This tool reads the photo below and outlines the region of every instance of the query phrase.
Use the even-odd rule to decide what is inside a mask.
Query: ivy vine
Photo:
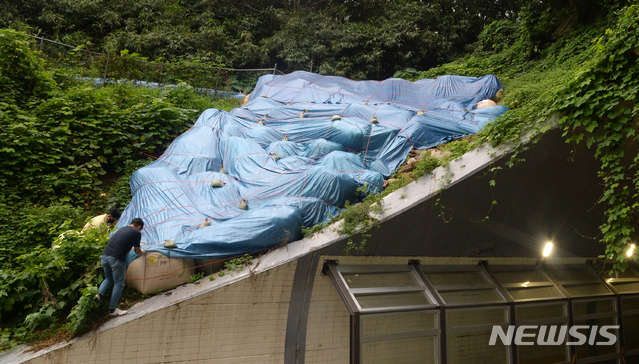
[[[599,202],[606,205],[605,220],[600,227],[602,235],[601,241],[606,244],[605,254],[599,257],[614,260],[613,270],[624,271],[628,265],[628,259],[636,255],[631,246],[636,240],[637,211],[639,207],[639,156],[633,143],[639,138],[636,133],[639,119],[639,6],[633,5],[626,8],[619,16],[617,26],[606,30],[605,34],[596,40],[591,59],[575,72],[574,76],[559,93],[553,108],[563,117],[559,121],[564,130],[564,135],[569,142],[586,142],[589,147],[595,148],[595,156],[601,163],[599,175],[603,182],[604,190]]]

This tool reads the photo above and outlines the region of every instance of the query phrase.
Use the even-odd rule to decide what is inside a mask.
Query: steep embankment
[[[415,169],[394,175],[389,181],[387,191],[395,189],[454,157],[484,143],[498,144],[517,141],[525,133],[542,133],[549,128],[548,121],[556,118],[574,141],[588,142],[595,148],[602,163],[601,176],[606,189],[601,201],[607,205],[607,220],[601,227],[603,241],[608,244],[607,257],[619,259],[622,268],[629,242],[636,238],[639,180],[636,155],[623,155],[627,145],[635,140],[639,92],[639,9],[638,5],[611,8],[605,19],[575,18],[578,14],[565,18],[561,1],[557,1],[554,9],[532,9],[521,17],[522,21],[502,21],[491,24],[481,35],[473,53],[459,61],[423,72],[407,70],[397,75],[408,78],[432,78],[444,74],[475,76],[494,73],[507,88],[501,103],[513,110],[474,137],[442,146],[444,160],[434,152],[412,163]],[[108,97],[57,73],[45,72],[25,46],[27,40],[23,38],[14,43],[23,51],[18,55],[8,48],[4,37],[0,45],[0,66],[15,73],[0,72],[0,132],[9,133],[0,139],[14,144],[2,144],[0,151],[3,193],[14,202],[21,198],[11,191],[32,191],[24,195],[35,199],[52,199],[58,189],[70,199],[87,198],[83,191],[98,192],[90,173],[99,174],[104,162],[90,153],[96,150],[112,153],[112,139],[101,137],[101,125],[110,130],[116,122],[132,129],[126,134],[116,127],[112,136],[122,138],[124,145],[116,145],[122,151],[131,146],[155,148],[166,142],[150,143],[142,130],[157,117],[163,120],[171,113],[182,115],[195,106],[191,103],[179,103],[192,96],[182,93],[173,99],[171,95],[133,95],[136,91],[118,90]],[[35,339],[42,333],[49,335],[60,327],[69,329],[68,320],[79,330],[97,311],[89,299],[95,292],[96,273],[89,255],[77,258],[73,254],[94,248],[95,241],[73,241],[53,254],[47,247],[33,248],[18,261],[24,262],[22,270],[3,270],[0,275],[0,303],[2,322],[2,342],[4,347]],[[43,236],[26,233],[21,237],[30,245],[15,245],[15,240],[5,240],[11,251],[31,246],[34,239],[40,244],[50,242],[56,234],[50,234],[46,228],[32,229],[31,224],[20,225],[26,213],[3,200],[2,214],[20,222],[11,225],[12,231],[37,232]],[[343,234],[370,226],[370,205],[362,204],[346,210],[342,216],[347,221]],[[72,131],[52,122],[66,120],[71,116],[93,127],[95,138],[90,133],[74,139]],[[93,120],[94,98],[108,111],[109,119]],[[32,222],[47,216],[39,205],[32,205],[27,212]],[[58,161],[72,166],[50,178],[40,172],[59,165]],[[82,153],[70,152],[65,147],[83,144]],[[64,209],[54,217],[82,215]],[[84,267],[69,266],[70,261],[84,262]],[[61,188],[60,178],[69,183],[70,189]],[[77,107],[79,99],[86,108],[81,114]],[[129,158],[117,154],[111,161]],[[23,68],[15,68],[17,56]],[[56,220],[48,226],[59,225],[62,221]],[[521,162],[515,157],[510,162]],[[73,248],[78,243],[83,249]]]

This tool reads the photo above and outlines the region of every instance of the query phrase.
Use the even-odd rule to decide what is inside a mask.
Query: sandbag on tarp
[[[324,222],[329,218],[339,215],[340,211],[338,207],[331,205],[320,199],[311,197],[283,196],[278,196],[265,199],[254,199],[250,201],[252,208],[260,208],[270,206],[281,206],[283,205],[294,206],[299,210],[302,217],[302,225],[308,228]]]
[[[280,141],[269,144],[266,148],[267,152],[281,157],[294,156],[302,156],[314,159],[319,159],[334,151],[346,151],[345,147],[341,144],[323,139],[316,139],[306,144],[296,143],[288,141]]]
[[[322,158],[327,155],[335,151],[345,151],[346,149],[344,146],[338,143],[323,139],[316,139],[306,144],[303,156],[317,160]]]
[[[300,226],[302,225],[301,213],[297,209],[287,206],[275,206],[256,209],[250,209],[243,213],[241,218],[218,222],[212,222],[210,226],[193,230],[188,237],[179,240],[175,249],[168,249],[159,244],[155,246],[146,246],[147,251],[154,251],[159,252],[170,258],[177,257],[185,257],[202,259],[221,258],[242,255],[255,252],[266,252],[269,248],[282,242],[298,240],[301,236]],[[265,239],[266,235],[270,239]]]
[[[371,171],[365,166],[361,157],[352,153],[336,151],[329,154],[318,163],[321,165],[347,174],[354,180],[358,182],[358,188],[368,184],[368,193],[379,193],[383,188],[383,182],[384,178],[381,173]]]
[[[280,76],[262,76],[246,104],[232,111],[205,110],[191,128],[175,140],[157,161],[137,171],[131,178],[132,200],[117,225],[126,226],[135,216],[144,219],[143,241],[148,252],[158,252],[173,258],[222,259],[253,252],[265,251],[283,242],[301,238],[300,229],[330,220],[346,203],[362,198],[363,185],[370,192],[380,192],[383,187],[383,179],[390,177],[406,159],[412,148],[428,148],[474,133],[508,109],[498,106],[476,109],[477,102],[491,99],[503,87],[493,75],[481,77],[442,76],[434,80],[409,81],[398,79],[379,81],[358,81],[303,72]],[[167,240],[174,242],[177,248],[164,247]],[[137,256],[131,253],[129,261]]]
[[[190,258],[169,258],[160,253],[155,252],[153,253],[148,253],[133,261],[128,265],[125,278],[126,284],[144,294],[154,294],[160,291],[164,291],[185,283],[189,282],[190,278],[195,272],[195,268],[194,260]]]

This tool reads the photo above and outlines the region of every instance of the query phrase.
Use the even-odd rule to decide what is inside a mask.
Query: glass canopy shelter
[[[322,272],[331,278],[350,314],[350,363],[383,363],[471,364],[624,363],[639,363],[639,274],[635,266],[613,278],[595,268],[591,263],[583,264],[490,265],[484,262],[472,266],[466,265],[448,266],[434,265],[424,266],[418,261],[409,261],[407,265],[339,265],[337,261],[326,260]],[[607,331],[617,338],[613,345],[595,345],[612,341],[600,331],[582,328],[578,330],[589,339],[582,345],[565,345],[576,338],[564,335],[559,345],[506,345],[498,338],[493,346],[489,344],[494,325],[500,325],[506,334],[509,325],[520,326],[529,325],[534,327],[526,329],[526,343],[540,340],[559,339],[561,326],[587,326],[619,325],[621,329]]]

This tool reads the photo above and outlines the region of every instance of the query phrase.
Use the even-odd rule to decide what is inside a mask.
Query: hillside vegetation
[[[636,239],[639,182],[638,155],[625,155],[626,146],[636,140],[639,88],[639,6],[620,1],[576,1],[560,0],[528,2],[521,7],[512,2],[491,2],[496,8],[482,8],[479,1],[390,2],[386,1],[340,2],[247,2],[201,1],[192,6],[176,1],[137,2],[131,7],[119,2],[12,0],[0,4],[0,23],[24,30],[28,25],[65,42],[117,52],[127,48],[151,57],[215,59],[240,67],[278,61],[291,70],[307,67],[311,59],[323,74],[342,74],[358,78],[396,76],[414,79],[449,74],[476,76],[494,73],[507,88],[501,103],[513,109],[476,136],[440,147],[447,151],[445,159],[422,158],[411,173],[393,176],[388,192],[482,143],[517,143],[522,134],[548,131],[550,120],[558,121],[569,141],[589,143],[602,163],[601,176],[606,191],[600,201],[609,207],[602,229],[602,255],[617,261],[617,269],[624,269],[628,245]],[[100,87],[76,79],[76,71],[45,63],[25,33],[12,29],[1,29],[0,42],[0,346],[7,347],[65,332],[78,334],[100,319],[105,309],[92,300],[101,277],[98,258],[106,239],[98,234],[76,234],[86,218],[114,205],[123,209],[129,201],[128,175],[163,152],[169,142],[189,127],[202,110],[211,107],[231,109],[234,104],[202,97],[187,85],[171,88],[149,89],[123,84]],[[350,209],[343,215],[358,224],[357,211]],[[441,10],[454,5],[459,8],[452,15]]]
[[[234,100],[216,100],[201,96],[187,85],[156,89],[137,87],[127,83],[97,87],[91,83],[77,79],[73,70],[55,68],[40,58],[26,34],[10,29],[0,29],[0,329],[0,346],[4,347],[35,339],[50,327],[59,327],[60,321],[69,322],[65,329],[73,332],[83,329],[91,316],[84,314],[95,309],[95,303],[85,299],[94,291],[100,278],[99,257],[106,242],[105,237],[94,233],[80,234],[67,232],[80,230],[86,219],[115,206],[123,209],[131,199],[128,180],[134,171],[159,156],[174,138],[188,129],[203,110],[213,107],[229,110],[240,105]],[[85,294],[84,305],[77,305]],[[60,245],[59,249],[51,250],[52,245]]]
[[[639,6],[635,4],[627,7],[609,3],[610,11],[607,16],[595,19],[589,24],[561,23],[546,41],[532,47],[530,29],[526,24],[527,15],[522,14],[522,22],[498,21],[486,27],[479,37],[474,52],[457,61],[424,72],[404,71],[396,75],[412,78],[430,78],[445,74],[477,76],[488,73],[497,74],[507,90],[501,103],[513,110],[485,128],[474,140],[471,146],[486,142],[496,145],[506,142],[517,144],[520,137],[525,134],[538,135],[548,130],[555,121],[563,128],[566,141],[576,143],[584,142],[595,151],[595,156],[602,163],[599,175],[605,188],[599,202],[606,205],[605,220],[601,226],[602,258],[614,261],[614,270],[626,270],[628,260],[637,256],[633,246],[638,237],[637,230],[639,219],[639,156],[633,146],[636,142],[639,116]],[[552,25],[553,21],[542,17],[534,24],[538,29],[541,24]],[[515,154],[510,164],[518,162]],[[548,35],[554,27],[545,28]],[[552,13],[550,8],[542,14]]]
[[[314,1],[264,0],[200,0],[196,1],[166,0],[135,1],[115,0],[102,1],[96,0],[69,1],[65,0],[5,0],[0,6],[0,27],[11,27],[30,31],[67,44],[82,45],[89,50],[118,54],[124,49],[144,55],[152,60],[163,59],[219,64],[237,68],[271,67],[276,63],[282,71],[308,70],[358,79],[385,79],[404,67],[430,67],[453,60],[466,52],[465,46],[473,42],[484,26],[495,20],[516,18],[520,7],[518,1],[498,0],[489,2],[478,0],[389,1],[385,0],[318,0]],[[593,14],[598,11],[598,3],[591,1]]]

